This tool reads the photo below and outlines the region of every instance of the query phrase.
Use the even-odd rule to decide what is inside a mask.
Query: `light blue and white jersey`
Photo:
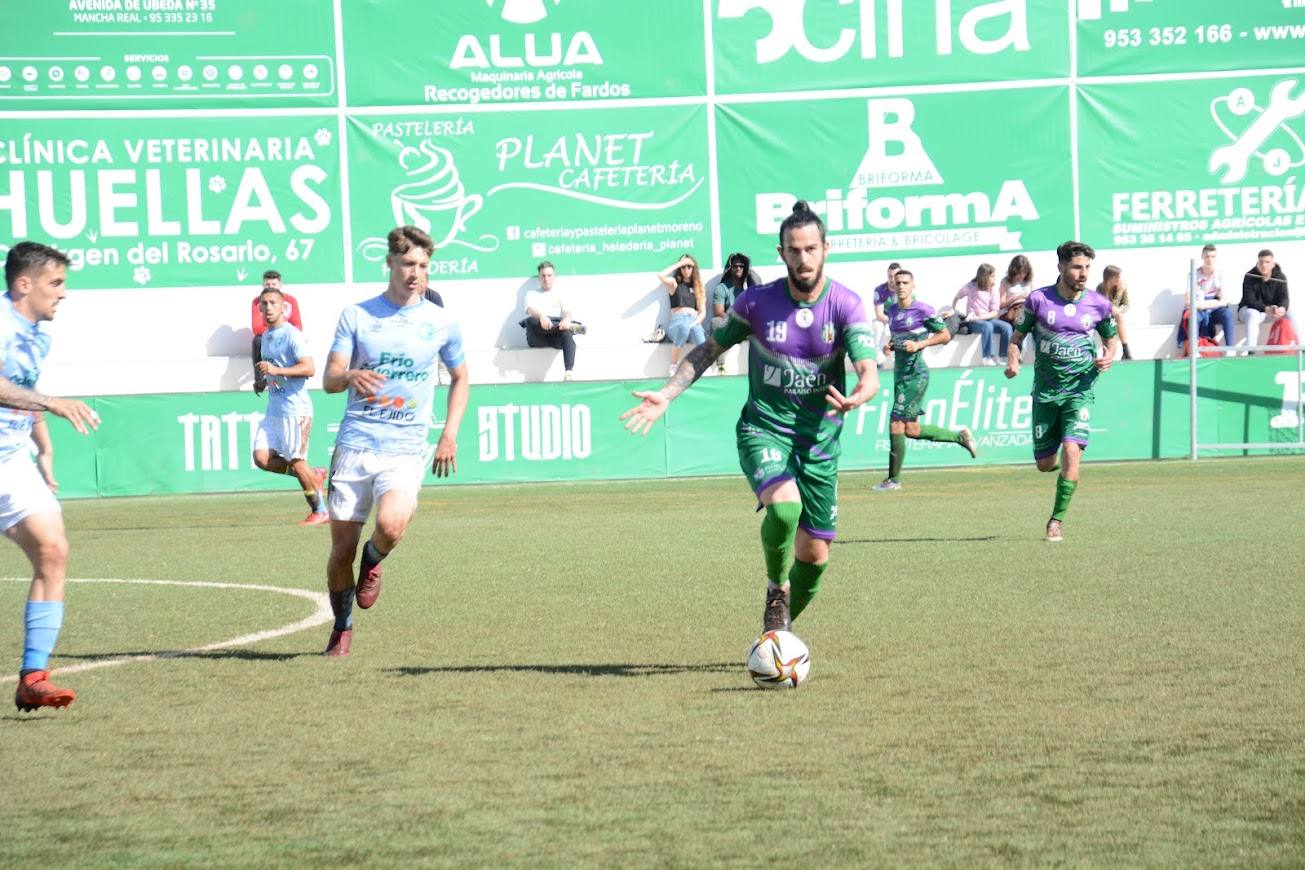
[[[266,379],[269,391],[268,416],[313,416],[313,409],[307,386],[308,378],[270,375]],[[265,331],[261,337],[261,359],[281,368],[293,367],[301,360],[310,356],[302,332],[288,322],[283,322],[281,326]]]
[[[34,390],[40,375],[40,366],[50,347],[51,340],[42,323],[33,323],[14,309],[11,299],[7,293],[0,297],[0,353],[0,376],[20,387]],[[34,422],[34,412],[4,407],[0,407],[0,461],[21,450],[28,450],[31,445],[31,434]]]
[[[348,355],[351,369],[371,369],[387,376],[377,395],[363,398],[350,389],[348,404],[335,443],[354,449],[383,454],[422,454],[426,449],[439,361],[451,370],[464,362],[460,327],[445,310],[423,299],[403,308],[396,307],[382,295],[345,308],[341,315],[330,352]]]

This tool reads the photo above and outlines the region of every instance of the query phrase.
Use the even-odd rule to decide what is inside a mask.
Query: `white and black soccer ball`
[[[747,657],[747,668],[750,676],[758,686],[766,689],[795,688],[804,683],[809,674],[811,662],[809,650],[803,641],[794,634],[787,631],[770,631],[765,633],[752,644]]]

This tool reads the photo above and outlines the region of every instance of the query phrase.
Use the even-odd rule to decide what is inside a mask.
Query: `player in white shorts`
[[[55,686],[49,681],[48,662],[62,626],[68,542],[55,492],[52,443],[42,412],[49,412],[68,420],[82,434],[99,424],[98,414],[81,401],[46,396],[33,390],[51,342],[43,324],[53,318],[59,302],[66,296],[67,257],[57,249],[33,242],[19,242],[9,250],[5,264],[6,293],[0,305],[0,530],[20,547],[32,565],[34,574],[24,612],[24,651],[14,705],[26,712],[43,706],[66,707],[76,698],[72,690]],[[33,442],[37,448],[36,464],[29,455]]]
[[[432,469],[437,477],[451,475],[456,469],[457,434],[468,402],[469,384],[459,327],[444,310],[424,299],[434,243],[421,229],[407,225],[390,231],[388,240],[390,279],[384,294],[346,308],[341,315],[322,382],[327,393],[349,390],[348,405],[337,435],[330,471],[329,500],[332,546],[327,566],[327,580],[335,621],[325,655],[347,656],[351,645],[353,601],[365,609],[373,605],[380,593],[381,563],[402,537],[413,514],[425,470],[427,442],[438,365],[441,360],[451,376],[445,424],[434,453]],[[363,525],[375,505],[377,523],[364,548],[356,579],[353,568]]]
[[[326,525],[329,521],[322,489],[326,469],[311,467],[307,461],[309,438],[312,425],[313,409],[306,383],[316,370],[302,333],[286,319],[283,292],[270,286],[262,291],[259,302],[260,310],[269,328],[260,337],[260,361],[255,365],[257,378],[270,393],[267,411],[254,437],[253,458],[257,468],[277,474],[294,475],[298,480],[310,510],[309,516],[297,523],[302,526]]]

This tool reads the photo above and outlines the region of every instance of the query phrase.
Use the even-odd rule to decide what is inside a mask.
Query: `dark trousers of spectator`
[[[562,350],[565,371],[573,370],[576,352],[576,346],[572,333],[555,328],[546,332],[540,327],[537,319],[531,317],[525,328],[528,346],[532,348],[553,348]]]

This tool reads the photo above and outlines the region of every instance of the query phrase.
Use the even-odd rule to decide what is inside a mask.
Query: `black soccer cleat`
[[[763,632],[778,631],[789,631],[791,624],[789,612],[789,594],[780,587],[768,586],[765,607],[763,615]]]

